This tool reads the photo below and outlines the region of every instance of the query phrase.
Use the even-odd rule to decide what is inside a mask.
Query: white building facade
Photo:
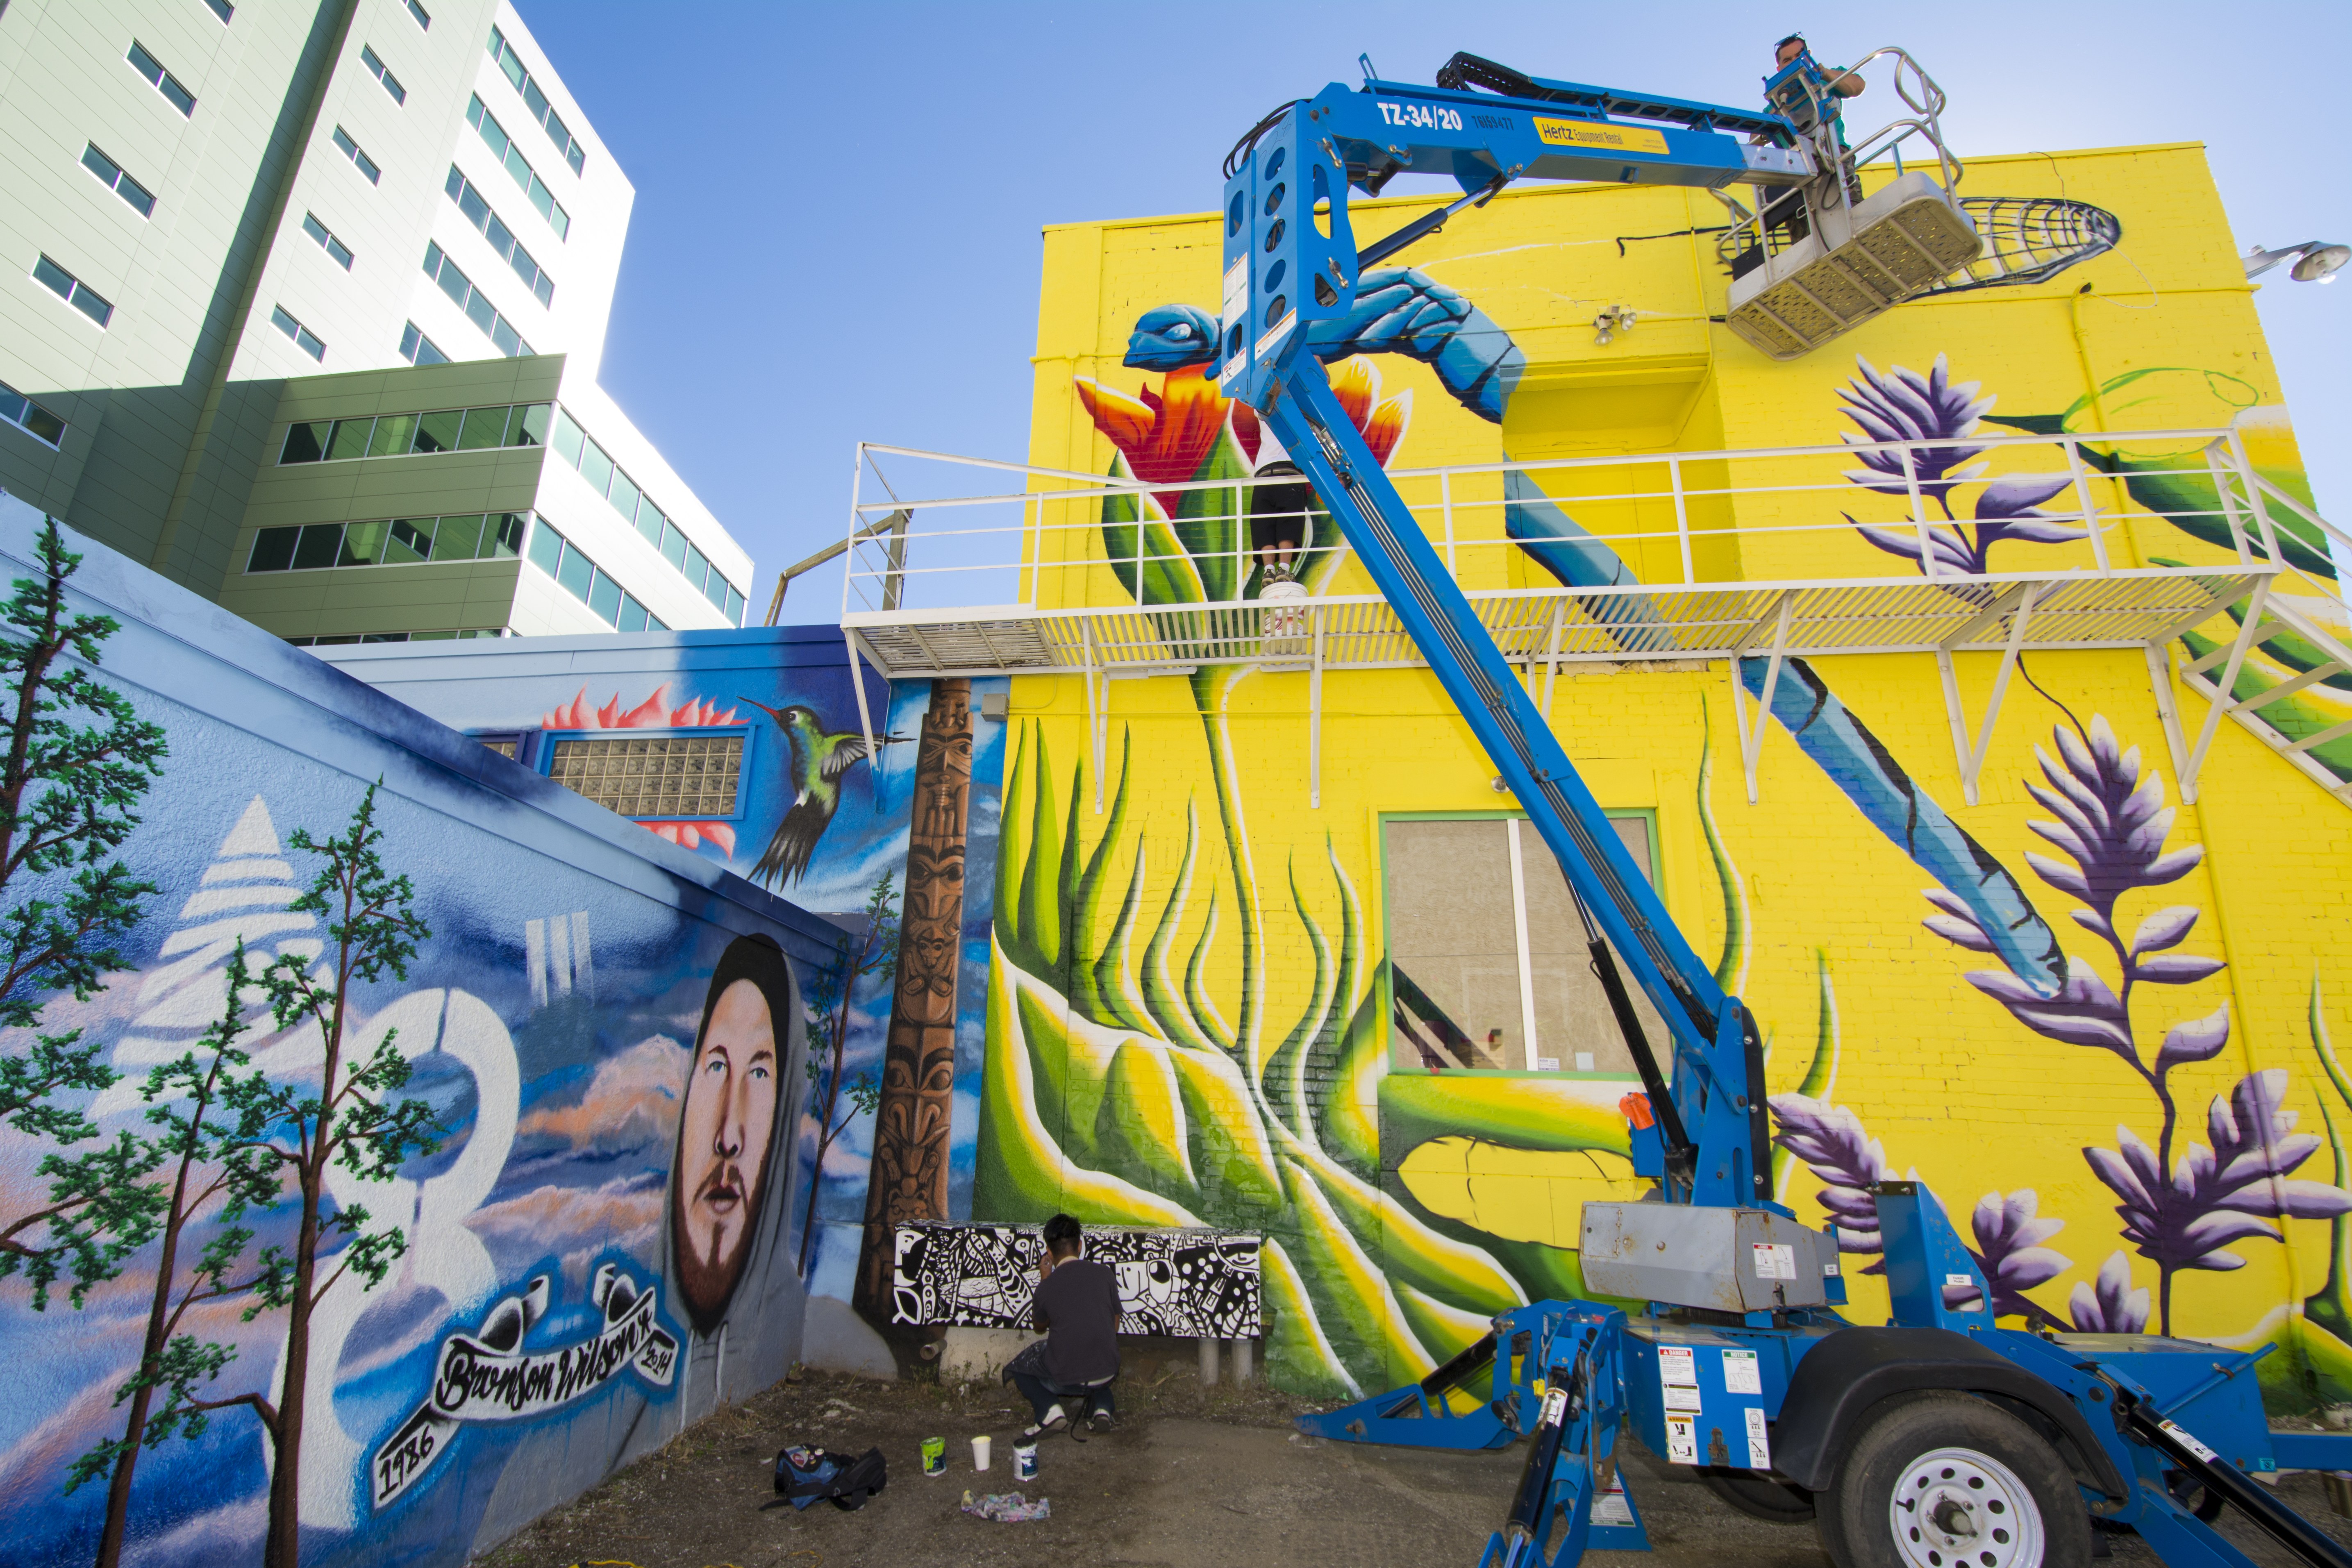
[[[0,16],[0,486],[278,632],[302,639],[627,628],[636,612],[670,627],[740,625],[752,563],[595,381],[635,191],[512,7],[502,0],[11,0]],[[461,416],[465,407],[560,405],[527,430],[520,414],[500,464],[465,463],[428,434]],[[431,537],[435,517],[524,517],[490,533],[509,553],[413,561],[367,542]],[[276,565],[285,528],[343,528],[334,565],[317,565],[322,532],[297,567]],[[343,448],[305,462],[305,428],[324,416]],[[565,552],[595,559],[586,590],[573,594]],[[368,421],[369,444],[352,449],[353,419]]]

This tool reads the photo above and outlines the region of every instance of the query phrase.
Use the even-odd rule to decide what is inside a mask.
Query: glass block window
[[[742,735],[619,737],[557,741],[549,776],[583,795],[626,817],[729,817],[735,812],[743,749]]]

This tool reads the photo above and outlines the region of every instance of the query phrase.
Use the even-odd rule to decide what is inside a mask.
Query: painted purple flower
[[[1847,513],[1846,520],[1874,547],[1920,564],[1931,575],[1983,574],[1992,544],[2002,542],[2060,543],[2086,538],[2086,529],[2042,510],[2040,506],[2074,484],[2071,475],[2010,475],[1991,480],[1975,499],[1970,529],[1960,526],[1950,504],[1954,489],[1981,479],[1988,464],[1975,460],[1988,447],[1937,438],[1971,437],[1996,399],[1975,397],[1979,383],[1949,384],[1948,361],[1940,354],[1927,377],[1898,365],[1883,374],[1858,357],[1859,377],[1838,394],[1862,434],[1839,433],[1847,445],[1919,439],[1937,444],[1904,450],[1864,450],[1855,454],[1864,466],[1843,476],[1874,493],[1910,498],[1912,472],[1916,472],[1918,494],[1943,510],[1942,522],[1882,525],[1862,523]]]
[[[2298,1116],[2279,1108],[2289,1079],[2285,1068],[2271,1068],[2242,1079],[2228,1097],[2212,1100],[2207,1127],[2210,1148],[2191,1142],[2167,1178],[2158,1153],[2127,1128],[2118,1127],[2118,1149],[2088,1148],[2083,1152],[2095,1173],[2120,1198],[2126,1237],[2161,1268],[2168,1294],[2171,1271],[2182,1268],[2230,1271],[2244,1267],[2244,1259],[2227,1247],[2246,1239],[2282,1240],[2276,1218],[2329,1219],[2352,1211],[2352,1194],[2328,1184],[2288,1179],[2323,1143],[2317,1136],[2293,1133]]]
[[[1883,1251],[1873,1187],[1892,1176],[1880,1142],[1871,1139],[1858,1117],[1849,1109],[1791,1092],[1769,1098],[1769,1104],[1780,1126],[1772,1141],[1805,1163],[1813,1174],[1826,1184],[1817,1197],[1837,1226],[1840,1252],[1873,1255]]]
[[[2080,1332],[2145,1333],[2150,1311],[2150,1292],[2147,1288],[2132,1289],[2128,1257],[2118,1249],[2101,1267],[2095,1284],[2077,1282],[2069,1303],[2074,1328]]]
[[[2042,1310],[2022,1293],[2056,1277],[2074,1266],[2065,1255],[2040,1245],[2063,1227],[2063,1220],[2037,1218],[2038,1194],[2030,1188],[2011,1194],[1990,1193],[1980,1199],[1970,1216],[1977,1245],[1970,1250],[1992,1288],[1994,1315],[2037,1315]],[[1947,1307],[1957,1308],[1976,1299],[1973,1286],[1946,1287],[1943,1292]]]
[[[1862,429],[1860,437],[1841,431],[1841,439],[1850,445],[1969,437],[1998,399],[1975,397],[1979,383],[1950,384],[1947,356],[1939,354],[1927,376],[1896,364],[1882,374],[1866,359],[1857,356],[1858,377],[1838,393],[1848,418]],[[1921,494],[1947,505],[1949,490],[1980,477],[1986,465],[1971,461],[1988,448],[1957,442],[1912,449]],[[1909,484],[1902,451],[1870,450],[1855,455],[1865,468],[1844,474],[1852,482],[1881,493],[1908,497]]]

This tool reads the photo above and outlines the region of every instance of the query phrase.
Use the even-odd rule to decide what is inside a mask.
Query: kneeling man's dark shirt
[[[1034,1292],[1034,1321],[1049,1337],[1045,1357],[1050,1380],[1064,1385],[1089,1384],[1116,1375],[1119,1363],[1115,1336],[1120,1310],[1115,1273],[1103,1264],[1078,1259],[1057,1264]]]

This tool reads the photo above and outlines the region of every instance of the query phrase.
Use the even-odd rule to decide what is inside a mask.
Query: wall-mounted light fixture
[[[2245,275],[2249,280],[2287,261],[2293,260],[2290,277],[2298,281],[2333,282],[2335,274],[2352,259],[2352,245],[2315,240],[2276,250],[2268,250],[2256,244],[2242,259]]]

